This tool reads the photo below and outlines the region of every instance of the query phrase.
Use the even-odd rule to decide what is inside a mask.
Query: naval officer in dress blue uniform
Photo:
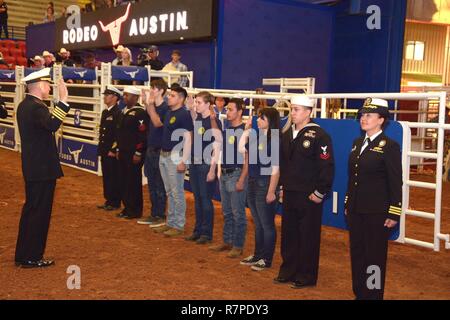
[[[51,86],[50,68],[46,68],[28,75],[22,81],[26,84],[28,91],[24,100],[18,105],[17,118],[21,142],[22,171],[25,182],[26,201],[23,207],[16,248],[15,259],[17,266],[25,268],[41,268],[53,265],[54,261],[43,259],[52,209],[54,193],[57,179],[63,176],[56,144],[54,133],[58,130],[70,108],[67,103],[68,93],[63,80],[58,83],[59,97],[60,101],[56,103],[51,113],[44,101],[49,97]]]

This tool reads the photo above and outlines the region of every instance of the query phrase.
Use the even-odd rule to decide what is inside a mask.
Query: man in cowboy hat
[[[44,60],[41,56],[37,55],[35,57],[30,60],[33,62],[33,68],[37,68],[40,69],[44,68]]]
[[[53,54],[48,51],[44,51],[42,55],[42,56],[44,60],[44,66],[47,68],[49,68],[53,67],[55,60],[55,58]]]
[[[60,56],[61,64],[66,67],[74,67],[75,65],[74,61],[71,59],[70,58],[70,51],[66,50],[65,48],[61,48],[58,54]]]
[[[59,97],[60,101],[56,103],[51,114],[44,100],[48,100],[52,82],[49,67],[30,74],[21,80],[27,87],[28,92],[24,100],[18,105],[17,118],[21,142],[22,171],[25,182],[26,200],[22,211],[15,255],[15,261],[17,266],[25,268],[38,268],[47,267],[54,264],[53,261],[43,259],[52,209],[53,198],[57,179],[63,176],[54,134],[58,130],[70,108],[67,103],[68,95],[67,89],[63,79],[58,83]]]

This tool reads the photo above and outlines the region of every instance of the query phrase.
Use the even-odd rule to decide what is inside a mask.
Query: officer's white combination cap
[[[136,88],[138,87],[132,86],[128,86],[124,89],[124,93],[130,93],[128,94],[138,95],[138,97],[141,93],[140,89]]]
[[[30,73],[30,74],[22,79],[22,83],[27,84],[29,84],[41,81],[47,81],[51,83],[53,83],[50,73],[50,68],[46,68]]]
[[[122,96],[122,92],[118,89],[116,87],[109,85],[108,85],[103,93],[104,94],[112,94],[118,96],[120,98]]]
[[[306,96],[302,95],[298,95],[291,98],[291,103],[292,105],[296,105],[313,108],[315,105],[315,99],[311,99]]]

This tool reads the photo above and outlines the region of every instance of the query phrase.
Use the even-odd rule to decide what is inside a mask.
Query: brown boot
[[[232,249],[232,246],[233,245],[224,243],[225,244],[222,244],[211,246],[207,249],[214,251],[219,252],[230,250]]]
[[[233,247],[231,251],[229,252],[227,256],[230,258],[236,258],[240,257],[243,253],[243,249],[239,248]]]

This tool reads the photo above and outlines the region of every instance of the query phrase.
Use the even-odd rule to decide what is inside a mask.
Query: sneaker
[[[222,244],[211,246],[208,248],[209,250],[218,252],[227,251],[232,249],[232,246],[233,245],[224,243]]]
[[[150,228],[156,228],[161,227],[166,225],[166,221],[165,218],[162,218],[158,217],[154,222],[149,225]]]
[[[204,236],[200,236],[200,237],[197,241],[196,239],[196,244],[203,245],[203,244],[207,244],[211,242],[211,239],[207,238],[209,237]]]
[[[259,259],[255,264],[251,266],[251,269],[254,271],[261,271],[267,268],[269,268],[268,267],[264,259]]]
[[[243,253],[243,249],[239,248],[233,247],[229,253],[226,255],[230,258],[236,258],[240,257]]]
[[[260,260],[261,259],[257,259],[255,256],[251,255],[253,256],[248,256],[248,257],[240,261],[240,264],[243,265],[253,266],[254,264]]]
[[[167,237],[175,237],[183,234],[184,232],[181,230],[173,228],[169,228],[171,229],[164,232],[162,233]]]
[[[150,225],[154,223],[157,219],[156,217],[150,216],[149,217],[142,219],[138,220],[137,223],[137,224],[144,225]]]
[[[162,226],[156,228],[153,228],[153,231],[156,233],[163,233],[171,229],[172,229],[172,228],[166,225]]]

